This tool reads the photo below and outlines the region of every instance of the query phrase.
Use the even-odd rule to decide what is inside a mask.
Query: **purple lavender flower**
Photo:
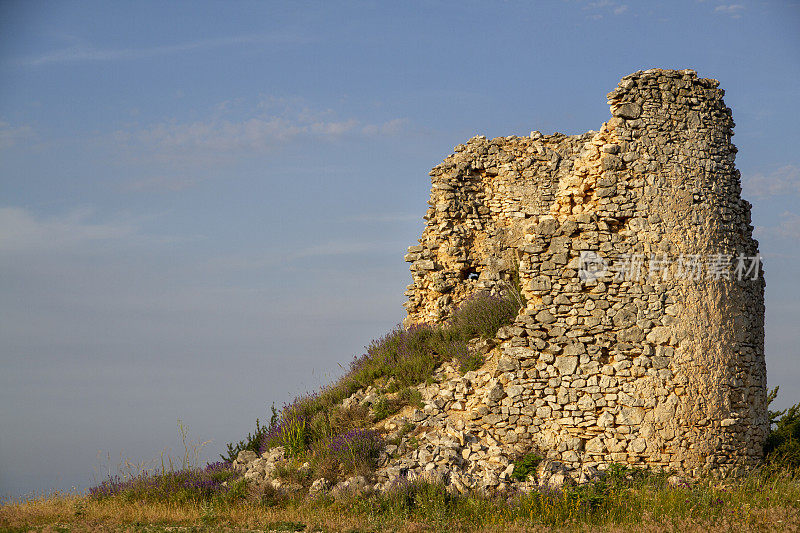
[[[383,442],[380,436],[376,431],[367,429],[355,429],[342,434],[338,435],[331,438],[328,444],[329,451],[339,462],[350,468],[354,468],[357,464],[367,463],[375,459],[383,446]]]
[[[163,498],[168,499],[173,497],[184,498],[209,498],[215,495],[227,492],[228,488],[223,485],[224,480],[235,474],[226,463],[211,463],[204,469],[188,469],[174,472],[154,473],[144,473],[127,480],[121,480],[119,476],[113,476],[96,486],[89,489],[89,494],[91,498],[101,499],[124,494],[145,500]]]

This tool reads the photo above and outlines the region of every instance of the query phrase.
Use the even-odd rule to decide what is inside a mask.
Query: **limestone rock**
[[[335,498],[339,499],[345,496],[359,496],[368,494],[372,488],[363,476],[353,476],[335,485],[331,490],[331,495]]]
[[[641,115],[642,111],[641,106],[635,103],[627,103],[621,105],[614,111],[614,115],[626,119],[636,119]]]
[[[324,478],[317,478],[312,484],[309,490],[309,496],[314,496],[319,494],[327,490],[328,486],[328,481]]]

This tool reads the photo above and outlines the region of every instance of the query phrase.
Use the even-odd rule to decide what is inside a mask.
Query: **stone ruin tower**
[[[471,138],[431,171],[432,187],[423,236],[406,254],[414,279],[407,292],[407,324],[445,321],[464,298],[479,290],[496,292],[518,280],[527,303],[511,326],[501,329],[497,346],[480,372],[491,372],[485,395],[470,402],[470,424],[483,430],[512,454],[536,449],[572,469],[618,462],[691,474],[747,468],[759,462],[768,429],[764,351],[764,277],[752,258],[742,273],[740,259],[759,255],[750,224],[750,204],[741,198],[740,176],[734,165],[733,122],[717,80],[698,78],[694,71],[653,69],[628,75],[607,97],[612,117],[599,130],[577,135],[531,133],[530,137]]]

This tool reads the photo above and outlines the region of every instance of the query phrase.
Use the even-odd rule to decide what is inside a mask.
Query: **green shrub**
[[[459,370],[464,373],[477,370],[483,366],[484,362],[484,357],[477,353],[470,353],[465,357],[459,360]]]
[[[380,396],[376,402],[372,405],[373,419],[376,422],[387,418],[396,412],[397,412],[397,407],[394,402],[392,402],[384,396]]]
[[[248,450],[252,451],[256,453],[260,453],[263,441],[269,430],[277,425],[278,417],[278,413],[273,403],[271,407],[271,414],[269,426],[260,426],[260,421],[257,417],[256,424],[256,428],[254,433],[248,433],[247,438],[242,440],[235,444],[231,443],[227,443],[227,456],[220,454],[220,458],[225,462],[232,463],[241,451]]]
[[[409,387],[405,387],[399,391],[398,399],[402,405],[408,405],[419,408],[423,406],[422,396],[420,392],[415,388]]]
[[[468,340],[472,338],[479,337],[486,339],[493,338],[500,327],[510,323],[516,316],[520,308],[518,303],[509,298],[478,293],[464,301],[454,313],[449,323],[450,329],[460,338]]]
[[[282,428],[281,435],[281,443],[289,454],[294,457],[300,457],[305,453],[308,442],[308,428],[305,419],[293,419],[287,425]]]
[[[321,440],[329,437],[332,433],[331,419],[327,412],[321,411],[313,415],[309,423],[309,428],[310,436],[312,441]]]
[[[452,318],[442,327],[437,329],[430,342],[435,352],[445,360],[456,360],[462,373],[480,368],[484,362],[483,356],[468,349],[468,341],[475,338],[491,339],[496,335],[499,328],[512,322],[520,308],[519,300],[505,296],[496,296],[483,293],[477,293],[463,301],[453,314]]]
[[[290,497],[286,490],[276,489],[271,483],[266,483],[259,490],[258,497],[259,495],[260,504],[265,507],[277,507],[281,508],[286,506],[290,501]]]
[[[311,468],[300,468],[298,461],[293,463],[280,465],[276,467],[274,475],[281,480],[298,484],[304,487],[309,487],[312,481],[312,472]]]
[[[776,425],[766,439],[764,450],[767,463],[774,467],[794,471],[800,469],[800,402],[783,411],[769,411],[771,425]],[[778,387],[769,392],[768,403],[777,397]]]
[[[529,454],[514,462],[514,468],[511,475],[512,478],[518,481],[524,482],[528,479],[529,475],[535,476],[536,468],[542,460],[542,457],[536,454]]]

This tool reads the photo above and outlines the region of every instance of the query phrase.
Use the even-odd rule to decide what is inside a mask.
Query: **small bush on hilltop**
[[[347,384],[348,396],[360,388],[369,386],[378,379],[384,377],[393,377],[399,387],[419,384],[432,374],[437,364],[437,358],[431,341],[438,336],[439,328],[425,324],[411,326],[408,330],[399,325],[388,334],[370,343],[365,354],[351,361],[350,372],[340,381]]]

